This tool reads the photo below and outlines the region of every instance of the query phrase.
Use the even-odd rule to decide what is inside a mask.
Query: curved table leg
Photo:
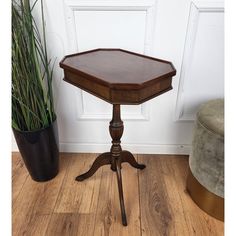
[[[127,226],[127,222],[125,210],[124,199],[123,194],[122,179],[120,167],[119,159],[116,159],[116,166],[117,180],[119,193],[120,207],[121,209],[122,223],[124,226]]]
[[[134,157],[132,153],[128,151],[122,151],[121,154],[121,162],[127,162],[133,167],[139,169],[144,169],[146,166],[142,164],[138,164]]]
[[[98,156],[95,160],[90,169],[85,173],[76,177],[77,182],[78,181],[82,181],[92,176],[98,169],[100,167],[104,165],[111,164],[111,153],[109,152],[105,152],[107,153],[104,153]]]

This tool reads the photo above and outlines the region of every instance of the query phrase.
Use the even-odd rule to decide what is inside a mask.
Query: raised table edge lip
[[[159,80],[172,77],[176,75],[176,70],[172,63],[172,62],[152,57],[137,53],[118,48],[99,48],[91,50],[90,50],[78,53],[71,54],[64,57],[59,63],[60,67],[78,75],[80,75],[88,79],[92,79],[98,83],[99,84],[104,85],[112,89],[120,89],[129,90],[130,88],[133,90],[138,90],[152,85],[157,81],[155,80]],[[168,64],[172,67],[173,71],[158,77],[153,78],[143,83],[132,84],[126,83],[127,84],[114,83],[110,83],[103,80],[95,76],[86,73],[80,70],[71,67],[64,64],[63,63],[65,60],[67,58],[78,55],[81,55],[93,52],[100,51],[100,50],[107,51],[119,51],[124,52],[138,56],[157,61],[162,62]],[[64,78],[65,82],[69,82],[69,81]],[[76,84],[70,83],[72,84],[76,86]]]

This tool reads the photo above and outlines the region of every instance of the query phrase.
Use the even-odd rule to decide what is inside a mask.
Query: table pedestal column
[[[112,144],[110,152],[104,153],[98,156],[92,165],[89,171],[83,174],[76,177],[76,181],[82,181],[87,178],[91,176],[96,172],[98,168],[104,165],[110,164],[112,170],[116,172],[118,185],[120,203],[122,219],[123,226],[127,226],[127,223],[124,203],[123,190],[122,184],[121,165],[122,162],[127,162],[133,167],[139,169],[144,169],[146,165],[138,164],[131,152],[123,151],[120,144],[120,140],[122,136],[124,127],[120,115],[120,104],[113,104],[113,114],[112,119],[110,123],[109,129],[112,140]]]
[[[111,137],[112,137],[112,144],[110,152],[111,152],[111,159],[112,164],[111,165],[111,169],[116,172],[117,176],[118,188],[119,192],[120,206],[121,210],[122,222],[124,226],[127,226],[127,222],[125,210],[123,192],[122,182],[121,167],[121,157],[120,159],[122,149],[120,144],[120,140],[122,136],[124,128],[123,123],[123,122],[120,117],[120,105],[113,105],[113,114],[112,119],[110,123],[109,129]]]

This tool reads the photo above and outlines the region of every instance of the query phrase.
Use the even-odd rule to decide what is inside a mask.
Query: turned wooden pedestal
[[[127,151],[123,151],[120,144],[120,140],[122,136],[124,127],[123,122],[120,117],[120,104],[113,104],[113,116],[109,128],[110,134],[112,138],[112,145],[110,151],[102,154],[98,156],[91,167],[89,171],[83,174],[76,177],[76,181],[82,181],[90,177],[97,171],[99,167],[109,164],[111,165],[111,169],[117,173],[117,178],[119,194],[120,204],[121,209],[122,221],[123,225],[126,226],[127,222],[124,203],[122,183],[121,168],[121,163],[127,162],[135,168],[140,169],[144,169],[146,165],[138,164],[134,157],[131,153]]]
[[[98,49],[66,56],[59,64],[64,70],[65,75],[64,80],[102,99],[113,105],[113,114],[109,129],[112,140],[112,145],[110,151],[99,155],[94,162],[89,170],[85,173],[76,177],[76,181],[82,181],[92,176],[101,166],[110,164],[112,170],[116,172],[118,186],[122,220],[123,225],[127,226],[122,184],[121,165],[123,162],[127,162],[133,167],[139,169],[144,169],[146,165],[138,164],[132,154],[128,151],[123,151],[120,145],[124,127],[120,114],[120,105],[131,104],[140,104],[172,89],[171,83],[172,79],[176,72],[171,62],[135,53],[120,49]]]

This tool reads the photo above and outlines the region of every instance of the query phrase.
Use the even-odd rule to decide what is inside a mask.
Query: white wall
[[[149,101],[139,106],[122,106],[122,113],[125,129],[122,139],[123,149],[128,149],[135,153],[189,153],[191,145],[192,131],[194,117],[199,104],[209,99],[223,97],[224,84],[223,19],[223,2],[178,0],[86,0],[61,0],[55,1],[47,0],[45,4],[47,24],[48,40],[51,55],[57,58],[55,69],[55,84],[54,82],[59,127],[61,151],[76,152],[102,152],[110,149],[110,138],[108,129],[112,106],[63,81],[63,72],[57,65],[64,55],[95,48],[108,47],[122,48],[133,51],[172,61],[177,70],[177,74],[173,79],[173,90]],[[13,150],[16,148],[13,140]]]

